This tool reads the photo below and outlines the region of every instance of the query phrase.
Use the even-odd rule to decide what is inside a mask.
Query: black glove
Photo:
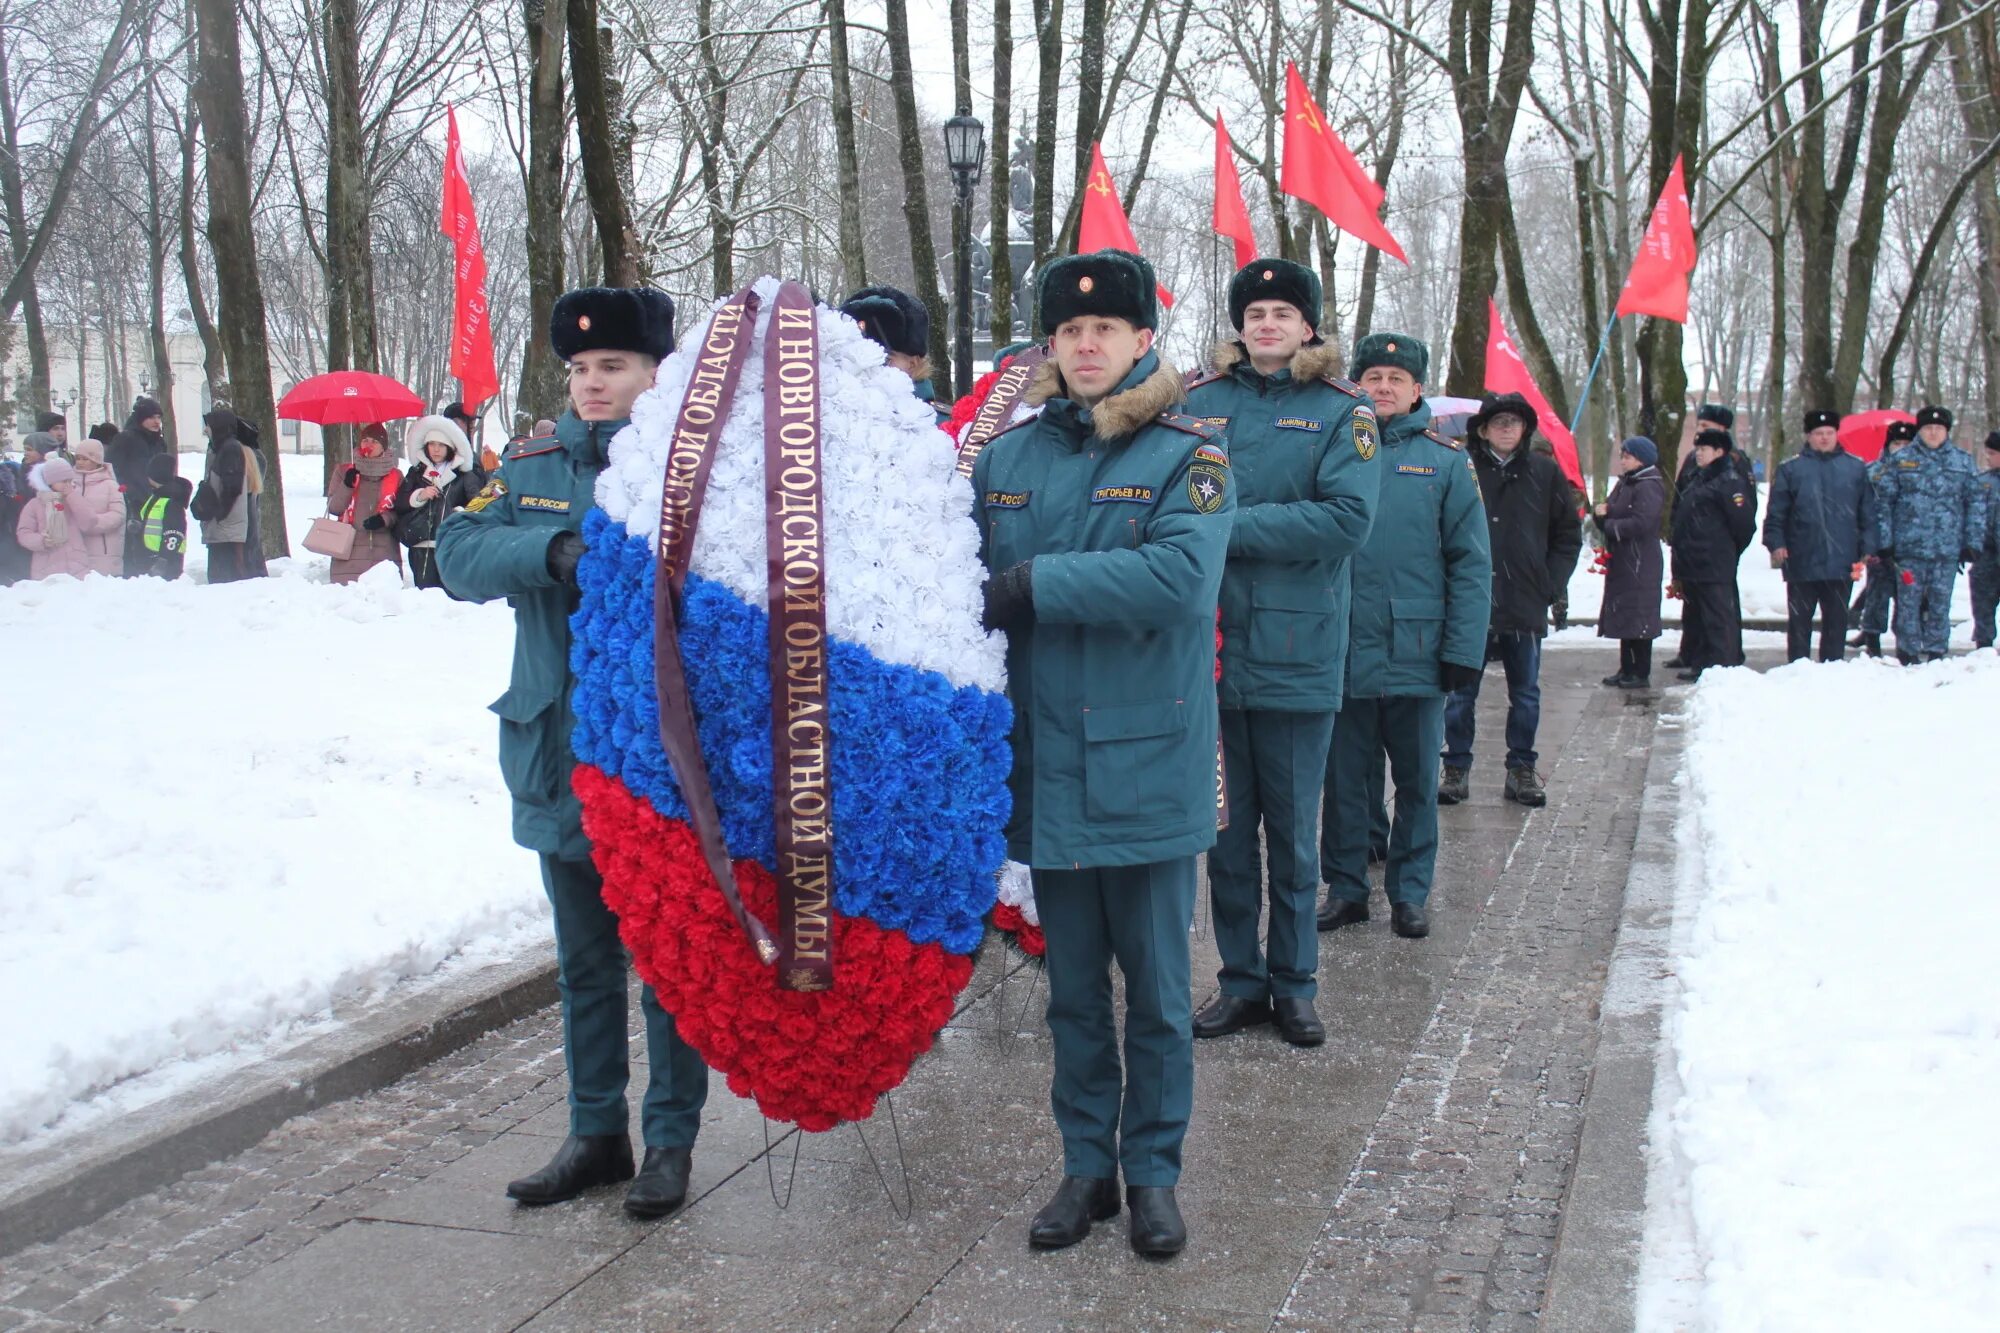
[[[546,564],[551,577],[560,583],[570,587],[577,587],[577,567],[586,545],[578,534],[566,531],[558,534],[547,547]]]
[[[342,478],[342,484],[351,490],[357,488],[360,475],[357,468],[350,466],[345,471]]]
[[[1441,684],[1447,693],[1453,693],[1477,683],[1483,677],[1483,668],[1467,666],[1453,662],[1445,661],[1440,663],[1439,672]]]
[[[1884,546],[1878,552],[1878,556],[1882,561],[1893,563],[1896,558],[1895,548],[1892,546]]]
[[[371,531],[383,529],[386,525],[386,519],[380,514],[374,514],[365,519],[362,524],[363,528]]]
[[[1569,616],[1569,607],[1566,599],[1553,602],[1551,609],[1551,615],[1553,627],[1556,631],[1561,631],[1567,628]]]
[[[1032,561],[1023,561],[988,577],[984,587],[983,627],[989,631],[1000,630],[1034,623],[1034,608],[1032,594]]]

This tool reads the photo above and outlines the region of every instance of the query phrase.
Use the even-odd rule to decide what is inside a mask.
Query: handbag
[[[306,550],[340,560],[350,558],[355,538],[355,528],[336,518],[322,516],[314,519],[302,543]]]

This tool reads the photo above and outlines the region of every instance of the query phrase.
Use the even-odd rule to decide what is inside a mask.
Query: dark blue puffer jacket
[[[1788,550],[1783,576],[1788,581],[1824,581],[1849,579],[1853,564],[1875,549],[1877,530],[1874,490],[1869,480],[1867,465],[1840,447],[1824,454],[1809,449],[1779,465],[1769,492],[1762,542],[1771,551]]]

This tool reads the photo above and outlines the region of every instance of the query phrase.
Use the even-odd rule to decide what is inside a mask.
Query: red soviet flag
[[[1496,302],[1489,297],[1489,332],[1486,353],[1485,387],[1490,394],[1517,393],[1526,399],[1539,416],[1539,430],[1553,445],[1557,462],[1572,484],[1582,490],[1583,482],[1575,440],[1566,423],[1562,422],[1536,384],[1522,356],[1506,331]]]
[[[1136,255],[1142,254],[1120,200],[1101,151],[1101,144],[1093,143],[1090,174],[1087,179],[1079,224],[1077,253],[1084,254],[1106,249],[1120,250]],[[1159,300],[1164,307],[1172,308],[1174,296],[1162,285],[1157,285]]]
[[[1283,156],[1280,185],[1283,192],[1313,204],[1338,228],[1408,264],[1407,256],[1378,216],[1386,195],[1326,122],[1294,64],[1288,61]]]
[[[454,280],[455,309],[449,368],[452,375],[460,381],[462,400],[470,410],[499,392],[486,293],[487,268],[469,185],[463,166],[455,110],[448,107],[447,147],[444,166],[441,231],[453,240],[456,258]]]
[[[1234,241],[1235,264],[1239,270],[1255,260],[1257,253],[1251,221],[1243,198],[1240,179],[1222,114],[1219,109],[1215,118],[1215,160],[1212,228],[1217,234],[1229,237]]]
[[[1696,264],[1695,239],[1681,157],[1676,158],[1654,209],[1639,250],[1630,269],[1616,307],[1616,315],[1641,314],[1686,324],[1689,306],[1689,278]]]

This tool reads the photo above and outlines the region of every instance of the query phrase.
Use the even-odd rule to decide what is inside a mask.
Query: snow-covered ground
[[[330,1010],[471,960],[520,954],[547,939],[546,908],[533,856],[513,845],[488,702],[506,686],[513,622],[505,605],[473,606],[402,586],[393,569],[378,569],[353,587],[329,587],[323,559],[276,562],[274,577],[212,588],[199,581],[68,579],[0,588],[0,631],[16,673],[3,750],[14,787],[14,835],[0,842],[0,1145],[89,1122],[245,1059],[327,1019]],[[318,510],[318,457],[286,457],[294,540]]]
[[[2000,657],[1988,651],[1908,670],[1875,660],[1706,676],[1691,696],[1676,923],[1678,1000],[1666,1015],[1669,1096],[1654,1106],[1647,1252],[1641,1280],[1640,1328],[1738,1330],[2000,1329],[2000,984],[2000,895],[1991,810],[2000,745]]]

